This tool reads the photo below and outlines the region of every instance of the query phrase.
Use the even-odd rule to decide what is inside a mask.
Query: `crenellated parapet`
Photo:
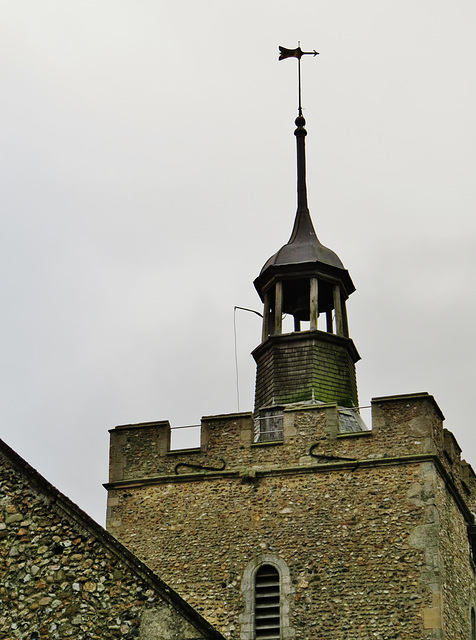
[[[215,625],[229,632],[239,624],[247,567],[263,557],[283,558],[296,585],[290,616],[291,628],[298,629],[304,614],[314,619],[311,602],[318,602],[329,630],[333,630],[333,592],[338,584],[358,626],[372,628],[375,611],[397,600],[401,605],[398,621],[415,637],[434,638],[439,636],[422,634],[456,625],[450,611],[464,608],[472,597],[476,535],[473,513],[476,494],[476,476],[471,466],[461,459],[461,450],[454,436],[443,427],[444,417],[432,395],[422,393],[373,398],[368,429],[363,424],[357,409],[342,408],[335,404],[299,403],[277,406],[259,414],[239,413],[202,417],[200,446],[194,449],[170,450],[171,425],[166,421],[119,426],[111,430],[111,473],[108,488],[107,528],[154,568],[160,567],[170,582]],[[297,640],[310,636],[296,634]]]
[[[255,418],[252,413],[238,413],[203,417],[201,421],[201,442],[198,448],[171,451],[171,424],[167,421],[151,422],[119,426],[111,430],[109,489],[144,484],[197,481],[222,477],[251,478],[277,473],[290,474],[331,472],[346,468],[354,470],[379,466],[397,466],[426,461],[433,462],[465,512],[468,519],[476,501],[476,476],[471,466],[461,459],[461,449],[452,433],[443,428],[444,417],[434,398],[426,393],[376,398],[372,400],[370,429],[364,428],[357,409],[354,414],[360,419],[353,431],[346,420],[349,412],[334,404],[298,403],[275,408],[270,417]]]

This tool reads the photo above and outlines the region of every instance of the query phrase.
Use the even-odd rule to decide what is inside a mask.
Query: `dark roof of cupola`
[[[340,269],[345,269],[337,254],[320,243],[315,232],[313,225],[308,208],[305,209],[298,209],[296,216],[292,233],[288,243],[282,247],[271,257],[267,260],[260,273],[262,273],[271,266],[279,266],[308,263],[319,263]]]
[[[336,253],[322,244],[317,237],[311,218],[307,202],[307,195],[305,157],[305,138],[307,134],[304,117],[300,114],[295,120],[296,128],[295,132],[297,147],[297,211],[291,236],[288,242],[267,260],[254,284],[262,298],[262,287],[267,285],[272,274],[278,271],[291,274],[295,266],[297,274],[308,270],[317,271],[337,277],[343,284],[347,294],[352,293],[355,289],[350,276]]]

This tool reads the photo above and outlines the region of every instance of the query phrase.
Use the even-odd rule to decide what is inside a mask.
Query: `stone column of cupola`
[[[283,304],[283,292],[282,281],[277,281],[275,285],[275,294],[274,317],[274,334],[282,334],[282,326]]]
[[[271,315],[270,294],[269,292],[265,292],[264,295],[263,321],[262,328],[262,343],[267,339],[270,332]]]
[[[336,335],[347,337],[349,336],[348,325],[345,302],[342,297],[341,291],[339,285],[335,284],[333,290],[333,294],[335,314],[335,331]]]
[[[311,277],[310,280],[310,330],[317,330],[318,326],[318,317],[319,313],[318,308],[318,279],[315,277]]]
[[[262,341],[266,340],[269,335],[278,335],[283,333],[282,319],[283,315],[283,281],[279,280],[274,285],[273,297],[268,290],[264,295],[264,301],[263,324]],[[328,309],[324,311],[326,318],[326,332],[335,334],[339,336],[349,337],[348,323],[345,299],[338,284],[334,284],[332,289],[333,309]],[[319,309],[318,305],[319,279],[315,277],[309,277],[309,330],[318,330]],[[301,320],[294,315],[294,332],[301,332]],[[334,309],[335,317],[331,314]]]

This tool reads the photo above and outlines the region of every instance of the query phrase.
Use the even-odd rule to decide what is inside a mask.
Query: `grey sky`
[[[3,439],[95,518],[103,523],[109,428],[125,423],[168,418],[174,426],[199,423],[201,415],[236,411],[233,339],[233,305],[261,309],[252,282],[268,257],[289,239],[296,206],[294,119],[296,115],[296,60],[277,61],[278,45],[320,50],[318,58],[303,60],[303,104],[307,121],[308,196],[318,238],[338,253],[358,287],[348,303],[350,331],[362,358],[357,368],[361,405],[368,405],[372,396],[424,391],[434,394],[468,461],[476,465],[472,414],[475,355],[476,188],[475,63],[476,4],[468,0],[331,1],[175,2],[103,0],[5,0],[0,3],[1,264],[0,409]],[[260,342],[260,318],[242,312],[237,315],[241,410],[253,409],[254,366],[249,352]]]

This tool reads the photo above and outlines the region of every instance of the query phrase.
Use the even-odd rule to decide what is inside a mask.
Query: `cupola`
[[[346,308],[346,301],[355,288],[351,278],[336,253],[321,244],[316,234],[308,208],[307,199],[305,156],[305,121],[300,108],[295,131],[297,150],[297,211],[290,240],[266,261],[254,284],[264,305],[262,343],[252,352],[257,365],[255,412],[265,409],[297,402],[312,402],[335,403],[344,407],[358,407],[355,363],[361,358],[350,336]],[[284,316],[293,316],[292,325],[286,330],[283,324]]]

